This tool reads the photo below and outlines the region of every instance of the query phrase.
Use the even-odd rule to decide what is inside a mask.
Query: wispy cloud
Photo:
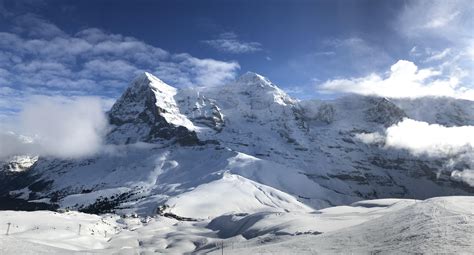
[[[452,50],[449,48],[447,48],[442,51],[438,51],[432,52],[430,56],[425,60],[427,62],[443,60],[444,59],[451,54]]]
[[[239,40],[237,35],[232,32],[227,32],[219,35],[217,39],[209,40],[205,40],[201,42],[207,44],[216,49],[220,51],[230,53],[237,54],[246,53],[250,53],[262,50],[262,45],[257,42],[247,42]]]
[[[13,29],[16,33],[20,34],[24,34],[29,37],[36,38],[50,38],[66,36],[66,35],[60,28],[53,24],[43,19],[36,15],[29,13],[19,16],[14,19],[14,25]]]
[[[427,64],[431,64],[442,61],[443,68],[465,73],[463,78],[466,84],[472,84],[474,75],[472,67],[474,59],[472,52],[472,45],[474,45],[474,37],[472,27],[474,20],[474,6],[470,0],[439,0],[433,1],[421,0],[407,2],[404,9],[401,11],[393,25],[394,29],[399,32],[403,39],[416,45],[410,56],[414,57],[421,62]]]
[[[378,69],[380,66],[385,65],[392,60],[389,54],[382,48],[359,37],[349,37],[347,38],[333,38],[324,40],[323,43],[328,49],[324,51],[319,51],[314,54],[314,56],[331,56],[348,65],[360,72],[366,72],[370,70]]]
[[[424,0],[412,1],[407,3],[395,22],[394,27],[404,35],[410,37],[424,37],[428,36],[441,37],[453,41],[461,39],[460,37],[470,37],[471,31],[472,13],[474,8],[471,1],[467,0],[449,0],[451,1],[442,0],[432,1]]]

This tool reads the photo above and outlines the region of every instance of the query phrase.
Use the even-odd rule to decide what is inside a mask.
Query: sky
[[[110,106],[134,77],[146,70],[174,87],[203,86],[222,86],[249,70],[265,76],[293,97],[300,99],[330,99],[346,93],[392,97],[446,96],[474,100],[473,83],[474,37],[473,6],[470,0],[447,0],[443,1],[373,0],[270,1],[230,0],[209,1],[111,0],[79,1],[57,0],[0,0],[0,121],[18,115],[27,103],[42,98],[52,101],[67,102],[90,97],[99,98],[104,109]]]

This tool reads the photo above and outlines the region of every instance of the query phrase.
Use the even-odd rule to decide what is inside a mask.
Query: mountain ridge
[[[167,205],[168,201],[188,201],[177,199],[181,196],[194,197],[199,187],[222,187],[223,183],[243,182],[264,185],[268,190],[275,189],[295,198],[297,202],[316,209],[337,205],[347,204],[361,200],[390,197],[422,199],[447,194],[465,195],[474,193],[473,188],[452,179],[441,158],[418,157],[402,150],[387,148],[379,144],[367,144],[356,138],[361,134],[380,132],[405,118],[422,119],[414,109],[420,105],[416,102],[373,97],[351,96],[331,101],[301,101],[293,99],[268,79],[255,73],[248,73],[226,86],[192,89],[176,89],[147,72],[133,80],[108,113],[111,129],[106,138],[107,143],[115,148],[115,153],[103,153],[83,159],[67,159],[41,158],[27,170],[12,176],[0,172],[0,181],[16,183],[0,190],[0,194],[58,205],[62,208],[76,209],[91,212],[102,212],[110,210],[121,212],[135,212],[145,215],[153,215],[160,206]],[[444,103],[424,120],[448,122],[453,125],[474,123],[474,104],[464,101],[450,101],[446,99],[433,99]],[[229,212],[240,213],[246,210],[220,208],[222,213]],[[248,193],[240,193],[242,201],[254,201]],[[225,173],[239,177],[222,183]],[[281,201],[277,192],[269,192],[273,197],[268,201]],[[225,197],[217,196],[213,202],[204,199],[201,203],[216,203]],[[178,207],[185,208],[184,202],[178,202]],[[269,207],[262,201],[261,209]]]

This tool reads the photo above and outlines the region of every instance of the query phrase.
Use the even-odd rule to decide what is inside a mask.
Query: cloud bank
[[[14,130],[14,132],[1,131],[0,136],[0,158],[8,157],[18,155],[32,155],[49,156],[61,158],[75,158],[92,155],[100,151],[103,145],[103,138],[107,130],[107,119],[102,109],[101,101],[96,98],[85,97],[66,101],[59,101],[46,97],[39,97],[26,104],[18,117],[17,122],[11,124],[9,128]]]
[[[320,90],[326,92],[338,92],[387,97],[392,98],[414,98],[428,96],[445,96],[470,100],[474,100],[474,89],[462,86],[460,83],[461,76],[453,74],[448,77],[443,76],[441,72],[432,68],[420,69],[412,62],[405,60],[400,60],[391,67],[387,75],[371,74],[367,76],[359,78],[341,79],[328,80],[319,86]]]
[[[387,128],[384,134],[377,133],[361,134],[355,136],[364,143],[373,144],[383,144],[386,148],[404,149],[417,156],[426,155],[430,157],[435,157],[450,158],[445,165],[448,169],[454,169],[456,165],[462,165],[463,170],[455,170],[451,172],[451,179],[464,182],[467,184],[474,187],[474,126],[463,126],[447,127],[436,124],[431,124],[406,118],[402,121]]]
[[[474,126],[445,127],[445,126],[418,121],[410,119],[404,119],[404,120],[386,129],[385,146],[402,149],[407,149],[416,154],[427,154],[431,156],[452,156],[461,153],[474,150]]]

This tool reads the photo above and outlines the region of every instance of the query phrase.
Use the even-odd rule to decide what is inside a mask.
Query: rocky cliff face
[[[181,114],[174,98],[178,91],[150,74],[146,73],[135,79],[120,98],[112,107],[109,113],[110,124],[112,124],[112,131],[108,134],[107,139],[110,143],[122,144],[121,143],[152,142],[162,139],[168,140],[173,139],[183,145],[192,145],[198,143],[193,123],[183,115]]]

